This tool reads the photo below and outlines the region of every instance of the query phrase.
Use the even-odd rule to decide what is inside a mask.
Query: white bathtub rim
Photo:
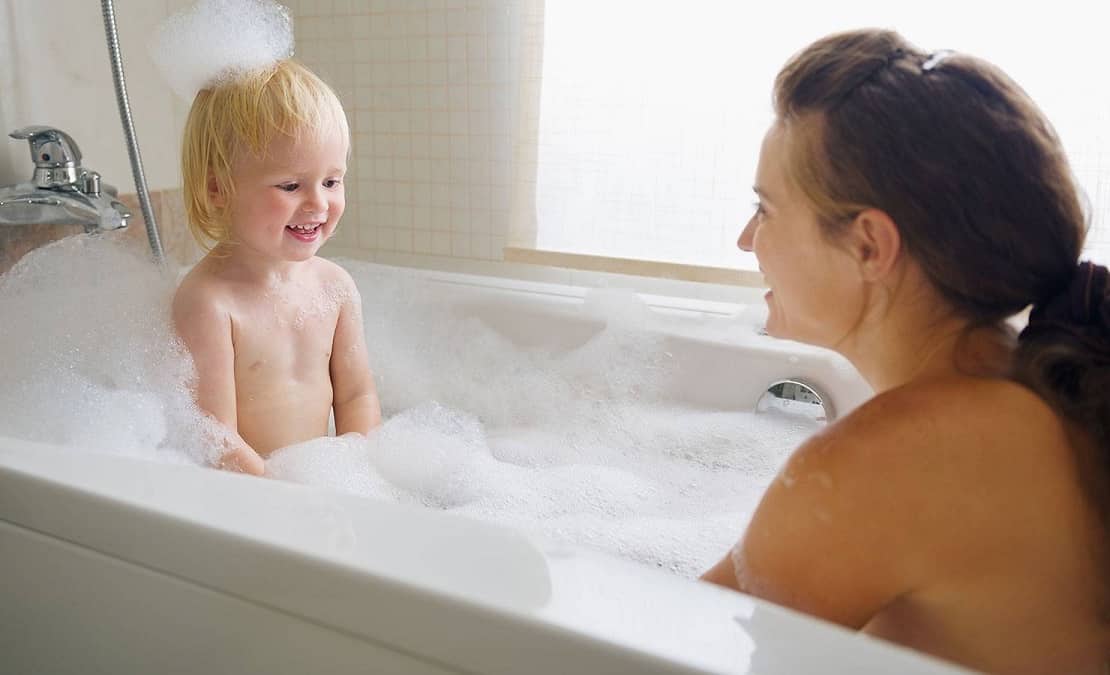
[[[111,456],[82,456],[74,451],[0,437],[0,483],[21,478],[51,483],[58,489],[83,492],[114,503],[122,509],[142,509],[154,515],[166,528],[207,528],[213,536],[236,539],[241,551],[255,550],[262,559],[284,561],[290,578],[309,578],[340,592],[363,578],[378,595],[403,597],[435,614],[450,611],[473,618],[475,624],[490,623],[534,636],[539,634],[586,649],[614,649],[625,652],[625,658],[657,666],[668,662],[675,672],[748,672],[720,667],[723,661],[735,660],[738,646],[730,645],[717,655],[704,653],[705,643],[688,648],[682,639],[662,645],[620,629],[599,631],[597,621],[590,630],[584,630],[576,597],[563,604],[567,576],[561,566],[580,565],[590,574],[608,574],[610,583],[643,596],[647,604],[660,597],[706,615],[694,616],[693,625],[709,616],[760,618],[771,627],[771,638],[764,636],[753,642],[756,652],[763,648],[761,672],[784,673],[831,658],[847,659],[864,672],[955,673],[915,654],[745,596],[673,577],[669,574],[602,555],[560,545],[561,557],[550,550],[540,552],[557,583],[547,603],[514,603],[476,593],[457,593],[458,589],[426,587],[394,571],[377,571],[333,555],[324,555],[252,535],[250,531],[190,518],[188,513],[158,503],[158,491],[128,498],[115,492],[120,486],[119,472],[142,472],[168,482],[185,475],[199,476],[254,496],[270,491],[292,501],[337,498],[331,491],[236,476],[198,467],[179,466]],[[221,580],[155,561],[152,567],[218,589],[380,642],[389,622],[379,623],[369,635],[368,617],[356,607],[337,606],[358,598],[333,598],[330,607],[311,594],[300,598],[287,593],[275,599],[264,586],[250,592],[226,587],[235,575]],[[397,633],[384,641],[418,654],[438,649],[431,657],[484,672],[512,672],[512,667],[501,662],[508,655],[488,654],[490,636],[469,625],[470,644],[430,646]],[[35,526],[35,518],[20,517],[9,496],[0,495],[0,519]],[[65,482],[63,465],[76,462],[89,474],[86,481]],[[388,510],[386,503],[341,495],[339,501]],[[465,522],[465,517],[433,512],[429,516],[454,524]],[[110,541],[102,540],[103,554],[119,554]],[[499,525],[481,525],[502,530],[509,540],[520,536]],[[99,550],[90,532],[84,535],[89,548]],[[798,655],[792,640],[809,647]],[[44,534],[57,537],[57,528],[46,526]],[[736,633],[737,637],[753,631],[750,626]],[[684,625],[683,613],[674,618]]]
[[[424,512],[425,518],[500,532],[508,539],[531,546],[520,534],[507,528],[453,514],[428,511],[311,487],[247,477],[199,467],[165,464],[128,457],[88,454],[54,446],[0,437],[0,520],[55,539],[266,608],[302,618],[378,644],[392,645],[400,651],[463,667],[466,671],[515,673],[515,667],[504,662],[511,652],[539,639],[552,640],[586,655],[601,651],[638,666],[632,672],[656,672],[664,664],[667,672],[712,673],[690,664],[706,661],[700,654],[669,654],[669,662],[649,643],[627,644],[579,629],[574,616],[540,614],[538,603],[512,603],[501,597],[463,589],[406,578],[399,570],[376,570],[333,555],[324,555],[264,536],[230,523],[216,524],[183,511],[182,504],[157,503],[162,493],[152,492],[143,499],[116,493],[124,483],[118,473],[131,470],[172,480],[200,476],[213,484],[232,485],[245,496],[256,496],[265,491],[281,491],[283,499],[294,501],[323,497],[345,503],[412,515]],[[93,513],[117,507],[133,516],[127,525],[141,525],[130,537],[147,540],[148,546],[128,547],[120,535],[69,528],[47,517],[14,513],[21,486],[41,499],[37,501],[66,519],[77,502]],[[175,542],[167,537],[152,548],[148,541],[168,531],[190,544],[207,543],[223,554],[267,563],[273,576],[308,580],[309,589],[271,589],[251,577],[212,567],[210,559],[173,555]],[[435,618],[449,615],[466,626],[467,639],[462,644],[450,644],[455,630],[441,627],[436,640],[419,639],[421,633],[436,635]],[[407,612],[421,615],[418,620],[367,614],[366,606],[406,606]],[[67,464],[79,464],[83,474],[78,485],[61,480]],[[500,645],[506,631],[517,633],[520,644]],[[502,561],[496,581],[506,581],[506,572],[518,572]],[[533,551],[547,572],[541,553]]]
[[[550,594],[545,575],[530,574],[515,578],[499,578],[496,588],[472,577],[431,574],[412,576],[413,570],[404,562],[422,562],[392,559],[376,566],[354,558],[358,551],[340,550],[342,544],[324,552],[310,547],[310,542],[290,541],[289,522],[259,523],[270,529],[257,529],[240,519],[216,523],[212,511],[203,507],[202,499],[193,504],[172,501],[165,487],[185,481],[200,482],[243,497],[265,495],[274,503],[293,499],[310,510],[311,517],[342,518],[354,504],[370,506],[358,512],[364,516],[379,511],[410,523],[415,529],[442,520],[472,536],[486,536],[516,563],[514,570],[543,569],[543,557],[523,533],[458,514],[432,512],[426,509],[283,481],[262,479],[190,465],[102,453],[0,436],[0,471],[15,471],[54,489],[66,490],[85,498],[132,509],[152,517],[220,535],[230,535],[267,550],[275,550],[405,584],[422,589],[428,583],[437,591],[494,607],[536,606]],[[35,530],[57,531],[59,522],[51,523],[43,513],[13,518],[10,510],[0,517]],[[76,533],[71,539],[98,549],[114,549],[113,542],[95,538],[87,533]],[[161,484],[161,491],[144,494],[136,491],[144,473]],[[226,513],[232,513],[236,505],[225,497]],[[502,592],[504,585],[519,592],[515,597]],[[374,524],[364,521],[358,524],[364,529]],[[268,513],[260,513],[261,518],[274,520]],[[308,534],[302,523],[300,536]],[[8,498],[0,493],[0,505]]]
[[[761,297],[756,306],[676,296],[653,295],[627,290],[642,300],[661,320],[650,325],[634,326],[634,330],[656,333],[667,339],[728,348],[732,359],[741,360],[745,357],[770,358],[781,364],[772,380],[797,379],[809,382],[829,396],[838,415],[845,414],[870,397],[874,392],[846,358],[830,350],[790,340],[775,338],[761,333],[762,320],[753,321],[752,317],[766,317],[767,310]],[[351,263],[362,269],[380,269],[387,274],[413,278],[482,293],[481,302],[485,308],[497,307],[499,317],[511,316],[514,308],[525,308],[559,316],[560,320],[597,323],[599,329],[604,326],[604,318],[582,311],[586,298],[595,288],[446,271],[401,267],[351,258],[334,258],[339,265]],[[737,382],[735,386],[749,390],[742,398],[745,402],[740,409],[753,411],[757,400],[771,380],[764,382]],[[709,330],[697,319],[708,319],[714,322]]]

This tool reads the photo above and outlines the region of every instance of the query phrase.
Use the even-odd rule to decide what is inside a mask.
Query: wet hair
[[[303,138],[305,134],[321,139],[338,130],[349,140],[349,129],[341,103],[333,90],[314,73],[294,60],[285,59],[265,68],[225,77],[198,92],[193,102],[186,122],[182,146],[183,196],[190,229],[194,237],[206,249],[231,241],[228,205],[234,197],[235,187],[231,177],[233,163],[242,152],[263,158],[269,146],[277,137]],[[213,202],[209,187],[210,179],[226,199],[222,207]]]
[[[903,245],[950,307],[974,327],[996,324],[1032,305],[1030,323],[1019,339],[1012,375],[1086,432],[1094,442],[1094,457],[1079,451],[1084,477],[1106,525],[1110,529],[1110,300],[1105,268],[1077,265],[1087,230],[1087,218],[1062,146],[1053,129],[1026,93],[996,66],[963,54],[924,52],[893,31],[870,29],[835,34],[817,41],[793,57],[776,76],[773,101],[778,124],[787,131],[786,173],[813,207],[824,235],[833,242],[865,207],[881,209],[897,223]]]

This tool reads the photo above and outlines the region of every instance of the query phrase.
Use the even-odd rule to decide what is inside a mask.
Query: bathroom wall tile
[[[289,5],[294,13],[298,57],[322,74],[340,93],[352,124],[353,146],[347,184],[359,186],[350,192],[344,233],[336,233],[336,245],[378,251],[408,251],[488,259],[501,257],[490,237],[507,233],[511,185],[513,77],[517,70],[512,44],[517,0],[498,2],[374,0],[300,0]],[[463,236],[443,239],[447,231]]]
[[[376,244],[376,248],[380,250],[391,251],[396,250],[396,246],[395,229],[388,227],[381,227],[377,229]]]
[[[376,250],[377,246],[376,239],[377,232],[372,219],[369,219],[364,216],[352,229],[355,233],[357,248],[364,250],[370,253]]]
[[[455,233],[468,233],[472,232],[471,213],[470,209],[453,209],[451,212],[451,231]]]
[[[451,235],[444,233],[437,233],[433,236],[432,243],[432,252],[436,255],[448,256],[452,255],[452,244]]]
[[[394,206],[392,223],[395,229],[401,229],[412,230],[412,207],[407,205],[399,204]]]
[[[491,256],[493,260],[500,261],[504,260],[503,250],[506,245],[506,237],[499,235],[492,235],[490,239],[491,243]]]
[[[472,234],[470,238],[470,256],[479,259],[487,260],[491,259],[491,239],[489,234]]]
[[[474,208],[470,214],[470,230],[476,234],[483,234],[488,235],[492,233],[491,226],[491,212],[486,209],[482,209]]]
[[[395,250],[399,252],[408,253],[414,252],[413,232],[410,230],[402,230],[398,229],[394,231],[394,239]]]
[[[464,234],[453,234],[451,238],[451,256],[466,258],[472,257],[471,253],[470,238]]]

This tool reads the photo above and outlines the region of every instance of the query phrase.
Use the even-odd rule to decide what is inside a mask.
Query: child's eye
[[[332,178],[324,181],[324,185],[326,188],[333,189],[341,185],[342,184],[342,180],[338,178]]]
[[[287,192],[293,192],[297,190],[300,184],[294,182],[292,183],[285,183],[277,185],[276,187],[281,190]]]

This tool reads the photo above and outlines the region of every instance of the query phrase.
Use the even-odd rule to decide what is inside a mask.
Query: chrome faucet
[[[0,226],[37,224],[48,225],[82,225],[87,233],[124,228],[132,214],[129,208],[117,199],[118,191],[112,186],[101,182],[100,173],[82,168],[80,150],[74,139],[62,130],[46,126],[29,126],[10,132],[9,137],[28,141],[35,168],[30,182],[0,187]]]

